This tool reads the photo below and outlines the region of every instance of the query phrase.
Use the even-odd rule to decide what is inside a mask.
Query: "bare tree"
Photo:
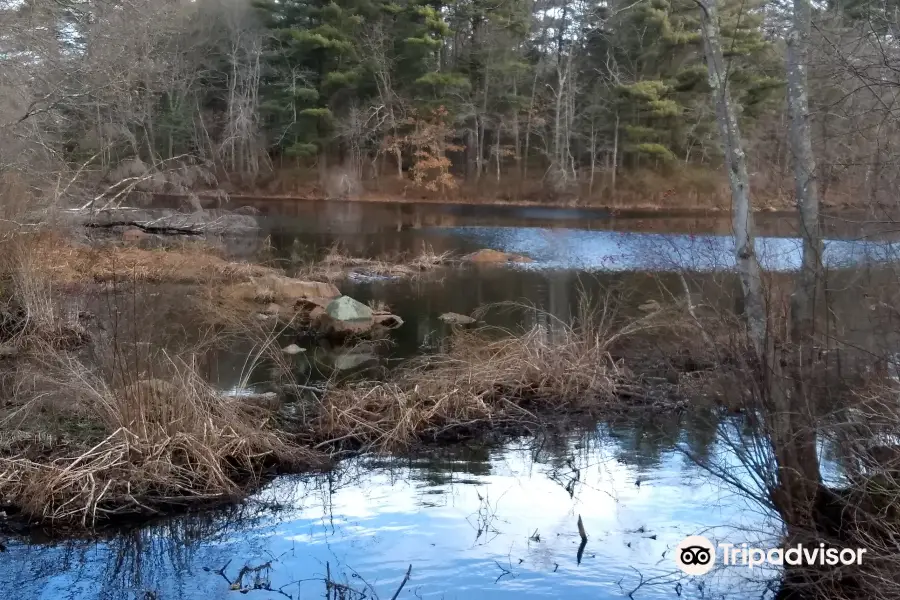
[[[376,21],[364,35],[363,42],[369,56],[369,61],[374,73],[380,102],[372,111],[375,129],[379,130],[383,139],[378,153],[385,151],[390,152],[395,158],[398,179],[403,179],[402,145],[400,141],[400,125],[403,119],[403,105],[394,88],[392,75],[393,67],[388,50],[390,42],[382,24]]]
[[[728,73],[723,55],[715,0],[695,0],[702,11],[702,30],[711,91],[716,109],[716,118],[725,156],[725,163],[732,193],[732,222],[735,245],[735,256],[744,296],[746,318],[751,342],[760,358],[764,357],[766,340],[766,321],[760,269],[755,250],[755,228],[750,196],[750,187],[746,161],[736,108],[729,92]]]
[[[261,62],[263,47],[262,31],[256,25],[247,5],[227,0],[222,1],[221,19],[227,33],[225,56],[229,66],[227,85],[227,108],[220,149],[223,162],[233,172],[256,177],[269,158],[259,143],[259,92],[261,81]]]
[[[809,64],[809,46],[811,11],[809,0],[793,0],[793,26],[788,37],[787,56],[788,111],[790,118],[790,145],[793,157],[795,194],[803,243],[801,268],[798,274],[796,288],[792,298],[791,315],[794,343],[811,342],[814,331],[815,304],[820,286],[822,243],[819,221],[819,203],[816,167],[812,146],[807,75]],[[808,361],[812,352],[805,352]]]
[[[737,109],[728,91],[728,70],[723,58],[715,0],[695,0],[701,8],[703,33],[709,73],[709,79],[716,106],[716,117],[724,148],[733,201],[732,212],[738,270],[744,293],[746,318],[762,382],[760,393],[765,424],[777,464],[777,485],[772,491],[773,501],[787,524],[791,535],[814,521],[813,506],[820,489],[821,479],[816,451],[816,432],[813,414],[805,398],[783,387],[782,360],[775,347],[773,337],[768,335],[768,320],[765,309],[759,266],[754,248],[753,217],[746,160],[737,118]],[[805,163],[800,167],[805,196],[809,193],[808,182],[810,163]],[[796,79],[790,93],[805,94],[803,79]],[[803,158],[812,159],[811,151]],[[793,134],[802,139],[801,131]]]

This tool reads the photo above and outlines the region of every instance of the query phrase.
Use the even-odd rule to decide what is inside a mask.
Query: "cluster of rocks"
[[[401,326],[404,322],[401,318],[386,311],[375,310],[351,297],[341,294],[337,287],[330,283],[303,280],[272,274],[260,279],[235,286],[231,293],[241,301],[253,303],[257,308],[257,317],[261,320],[277,319],[284,322],[292,320],[326,337],[341,338],[352,336],[367,336],[384,332]]]

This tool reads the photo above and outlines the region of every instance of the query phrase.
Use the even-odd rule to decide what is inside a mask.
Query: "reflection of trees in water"
[[[185,590],[197,586],[198,571],[203,567],[219,568],[229,558],[227,540],[259,523],[262,518],[271,519],[270,505],[250,502],[211,512],[172,517],[144,527],[120,530],[94,541],[74,540],[23,547],[15,544],[0,563],[0,586],[7,590],[21,590],[25,598],[35,596],[52,585],[57,591],[53,598],[98,598],[103,600],[194,597]],[[252,543],[252,539],[245,539],[245,543]]]
[[[718,419],[714,413],[703,414],[699,411],[693,415],[689,413],[682,417],[669,416],[610,424],[608,431],[610,436],[616,443],[616,455],[621,462],[643,469],[652,469],[660,466],[664,455],[677,450],[684,444],[689,451],[696,455],[707,456],[716,439]]]
[[[233,535],[251,528],[269,511],[253,503],[240,505],[211,513],[184,516],[167,520],[161,524],[120,533],[106,542],[109,558],[99,565],[100,598],[137,598],[148,591],[158,595],[152,597],[189,597],[186,589],[197,575],[198,567],[218,568],[227,558],[219,556],[217,561],[209,550]],[[203,559],[213,560],[214,564],[202,565]]]

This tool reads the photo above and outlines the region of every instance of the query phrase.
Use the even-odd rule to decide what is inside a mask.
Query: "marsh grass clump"
[[[23,250],[32,255],[32,269],[55,283],[68,284],[122,280],[163,283],[194,283],[208,281],[228,281],[243,280],[272,273],[272,269],[258,265],[228,260],[212,247],[202,242],[185,241],[164,248],[146,248],[125,244],[108,242],[88,245],[79,243],[68,237],[49,232],[23,238],[20,244]]]
[[[325,255],[313,262],[301,264],[297,269],[298,276],[335,281],[346,278],[349,274],[358,273],[365,275],[398,278],[411,278],[453,264],[454,258],[451,252],[437,253],[429,245],[424,245],[419,253],[401,253],[374,258],[352,256],[341,244],[332,245]]]
[[[3,304],[0,309],[0,343],[10,347],[48,345],[56,348],[75,347],[85,341],[87,332],[81,320],[81,315],[77,302],[68,302],[59,285],[50,278],[40,267],[40,253],[34,251],[29,240],[21,236],[15,239],[6,241],[0,248],[5,254],[0,265],[5,276],[0,284],[0,296]]]
[[[19,386],[17,405],[7,408],[0,422],[3,430],[33,430],[36,435],[48,421],[47,413],[54,413],[57,430],[47,435],[57,440],[44,454],[35,455],[33,446],[0,458],[0,496],[33,519],[87,525],[115,516],[153,513],[161,508],[234,498],[256,485],[268,468],[311,466],[321,461],[316,453],[298,446],[274,430],[272,411],[220,394],[200,376],[197,363],[161,353],[153,357],[154,375],[122,372],[107,378],[70,356],[58,356],[54,364],[39,364]]]
[[[321,411],[310,427],[324,443],[350,443],[374,450],[398,450],[422,440],[447,440],[463,437],[481,429],[524,429],[541,424],[550,412],[565,413],[617,410],[639,403],[653,403],[651,396],[639,392],[635,375],[609,352],[612,346],[623,338],[645,329],[662,326],[665,319],[655,315],[623,325],[607,317],[585,320],[575,326],[559,322],[535,326],[521,333],[485,327],[476,331],[455,330],[443,352],[415,359],[393,371],[385,381],[365,381],[329,388],[321,400]]]

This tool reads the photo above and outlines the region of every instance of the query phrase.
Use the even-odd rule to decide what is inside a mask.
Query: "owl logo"
[[[707,573],[714,567],[715,561],[715,547],[707,538],[700,536],[689,536],[680,542],[676,548],[674,555],[674,559],[677,567],[688,575],[702,575]]]

